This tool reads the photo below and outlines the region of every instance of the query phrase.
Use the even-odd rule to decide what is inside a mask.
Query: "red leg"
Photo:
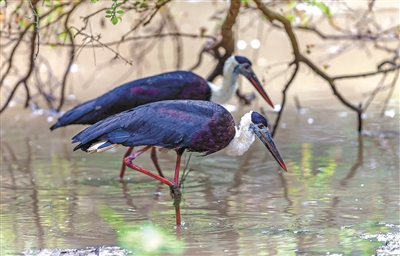
[[[183,152],[181,153],[177,152],[177,157],[175,170],[174,181],[175,184],[179,184],[179,175],[180,169],[181,157]]]
[[[175,208],[176,216],[176,225],[177,227],[181,226],[180,208],[180,204],[182,196],[180,189],[178,184],[175,184],[169,188],[171,188],[171,194],[174,200],[173,204]]]
[[[119,176],[120,180],[122,180],[125,172],[126,166],[125,161],[124,161],[126,157],[130,155],[134,147],[129,147],[124,156],[121,167],[120,171],[120,175]]]
[[[142,149],[128,156],[124,159],[125,164],[129,167],[151,177],[169,186],[170,186],[172,195],[173,195],[176,214],[176,225],[179,226],[181,225],[180,211],[181,193],[179,186],[179,172],[180,168],[181,156],[185,150],[180,148],[177,152],[176,169],[175,167],[174,183],[163,177],[145,169],[139,166],[132,163],[133,160],[138,156],[151,148],[153,146],[147,146]]]
[[[153,146],[147,146],[142,149],[126,157],[125,157],[124,161],[127,166],[133,169],[143,173],[161,182],[170,186],[174,185],[173,184],[172,182],[167,179],[156,174],[141,167],[137,165],[132,163],[133,160],[141,154],[150,149]]]
[[[158,163],[157,155],[156,150],[156,148],[154,147],[152,147],[151,154],[151,158],[158,172],[161,177],[166,177],[163,174],[161,169]]]
[[[178,227],[181,226],[180,209],[180,204],[182,195],[179,186],[179,176],[181,160],[181,157],[184,151],[184,149],[180,149],[178,150],[177,151],[177,157],[175,170],[173,187],[172,185],[171,188],[171,194],[173,195],[176,214],[176,224]]]

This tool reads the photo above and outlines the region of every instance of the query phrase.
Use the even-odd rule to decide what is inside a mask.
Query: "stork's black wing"
[[[190,140],[201,132],[208,132],[218,118],[222,114],[228,118],[229,123],[222,124],[224,128],[231,127],[233,123],[233,119],[229,112],[219,105],[211,102],[203,101],[181,100],[175,101],[164,101],[147,104],[109,117],[87,128],[73,138],[73,143],[81,142],[74,150],[81,149],[85,151],[93,144],[100,141],[106,141],[103,147],[113,144],[120,144],[126,146],[138,146],[147,145],[160,146],[170,148],[184,147],[189,149],[194,148]],[[195,146],[194,150],[201,152],[208,151],[207,147],[203,149]],[[212,134],[209,134],[210,138],[212,138]]]
[[[165,100],[185,99],[204,100],[209,100],[211,96],[211,91],[206,81],[202,78],[191,72],[185,71],[175,71],[133,81],[129,82],[114,89],[90,101],[83,103],[68,111],[64,115],[59,118],[57,123],[49,129],[53,130],[59,127],[74,124],[93,124],[107,117],[144,104]]]

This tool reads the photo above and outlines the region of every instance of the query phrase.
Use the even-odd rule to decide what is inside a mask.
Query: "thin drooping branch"
[[[295,94],[294,99],[295,105],[298,112],[301,113],[303,112],[303,109],[300,103],[299,97],[296,95]]]
[[[224,64],[228,57],[232,55],[234,51],[234,41],[233,32],[232,28],[235,23],[237,15],[238,15],[241,3],[240,0],[231,0],[230,9],[229,7],[228,13],[224,22],[221,28],[221,33],[222,39],[218,40],[212,45],[211,44],[210,48],[206,50],[214,54],[218,61],[217,65],[211,73],[207,78],[207,80],[212,82],[216,77],[222,74]],[[221,47],[225,49],[224,55],[220,55],[219,48]]]
[[[13,97],[16,91],[21,84],[23,84],[26,91],[26,96],[25,107],[27,107],[29,102],[30,97],[30,91],[28,86],[27,85],[27,81],[29,78],[33,70],[34,66],[34,56],[35,48],[36,30],[33,30],[33,32],[31,37],[30,52],[29,50],[28,61],[29,65],[27,73],[17,82],[3,105],[0,110],[0,114],[5,110]]]
[[[382,33],[374,34],[369,33],[361,34],[348,34],[328,35],[323,33],[322,31],[315,27],[301,26],[294,27],[294,29],[296,29],[308,31],[313,32],[321,38],[327,40],[346,40],[344,39],[353,40],[363,40],[376,41],[374,40],[384,41],[395,42],[397,39],[393,37],[382,37]],[[277,25],[275,25],[275,27],[280,27]],[[395,26],[394,28],[392,28],[394,31]]]
[[[357,113],[358,119],[358,131],[361,132],[362,128],[362,110],[361,106],[356,106],[350,103],[337,89],[335,82],[335,80],[352,78],[370,76],[382,73],[387,73],[399,69],[400,67],[399,65],[393,65],[387,69],[382,69],[380,64],[377,71],[352,75],[348,75],[332,77],[327,74],[321,69],[314,64],[313,62],[303,55],[300,52],[297,40],[292,28],[291,23],[288,19],[280,14],[275,12],[271,10],[267,7],[259,0],[253,0],[256,4],[258,9],[264,14],[267,19],[272,25],[275,20],[281,23],[284,29],[290,40],[293,51],[294,59],[293,63],[297,64],[301,62],[305,64],[328,83],[333,93],[338,99],[340,102],[350,109]],[[286,87],[291,84],[286,84],[284,92],[288,89]],[[280,117],[283,107],[279,113],[278,117]],[[279,127],[277,122],[275,124],[275,128]],[[279,122],[279,118],[276,120]],[[283,100],[286,98],[284,96]]]
[[[369,97],[366,102],[363,108],[364,113],[368,108],[372,101],[380,90],[382,89],[384,81],[386,80],[387,76],[387,74],[384,74],[380,80],[376,88],[370,93]]]
[[[119,47],[125,40],[128,36],[139,28],[139,26],[143,24],[143,26],[145,26],[151,22],[151,21],[161,8],[169,2],[172,0],[163,0],[165,1],[160,1],[156,3],[155,7],[152,9],[152,13],[149,15],[144,15],[144,17],[137,22],[134,27],[127,32],[121,37],[120,41],[117,45],[117,51],[119,51]]]
[[[291,65],[295,65],[295,67],[292,74],[290,78],[286,84],[282,92],[282,99],[281,108],[279,112],[275,121],[275,122],[271,136],[273,137],[276,135],[277,129],[278,126],[284,109],[285,108],[286,98],[286,93],[289,87],[295,78],[298,72],[299,68],[299,63],[297,62],[293,62],[288,66],[290,67]]]
[[[39,53],[40,41],[39,24],[39,17],[34,6],[32,2],[34,0],[30,0],[30,4],[33,14],[35,18],[35,20],[34,25],[35,23],[35,28],[37,35],[37,49],[36,53],[34,57],[34,59],[35,61]],[[35,5],[37,2],[36,0],[36,2]]]
[[[45,67],[46,67],[47,71],[48,81],[43,81],[41,75],[40,69],[36,68],[35,69],[35,88],[36,86],[38,92],[37,95],[32,95],[32,100],[30,101],[34,101],[34,98],[38,97],[43,97],[43,99],[47,105],[48,109],[54,109],[53,102],[54,98],[53,96],[52,85],[51,87],[54,78],[53,73],[52,67],[51,66],[46,58],[39,56],[39,57],[36,61],[37,65],[34,66],[38,66],[41,65]],[[34,102],[35,103],[31,104],[31,108],[38,109],[38,104]],[[49,93],[44,89],[45,85],[47,85]]]
[[[100,36],[95,36],[87,34],[83,32],[78,33],[86,38],[84,39],[90,39],[90,41],[94,41],[98,43],[97,44],[87,45],[86,43],[85,48],[89,48],[97,46],[100,46],[107,49],[116,55],[115,56],[114,58],[118,58],[123,60],[127,63],[126,64],[132,65],[132,61],[127,59],[117,51],[110,47],[109,44],[105,43],[102,43],[100,40]],[[75,44],[73,43],[67,45],[70,47],[75,47]]]
[[[32,25],[35,25],[36,20],[35,22],[31,22],[31,23],[26,25],[25,29],[21,32],[18,33],[18,37],[14,46],[10,54],[9,60],[7,62],[8,66],[7,70],[0,80],[0,86],[3,85],[4,80],[8,74],[8,73],[13,65],[13,60],[14,60],[13,56],[15,55],[16,50],[20,44],[22,42],[25,35],[29,29]],[[37,19],[41,20],[46,17],[53,13],[56,9],[68,5],[68,3],[63,3],[53,9],[50,10],[37,18]],[[27,41],[30,42],[30,40]],[[21,3],[22,5],[22,0]]]
[[[385,113],[387,106],[392,95],[394,91],[395,86],[397,83],[397,81],[399,76],[400,70],[397,70],[395,75],[392,81],[391,85],[390,90],[384,102],[379,118],[382,119]]]
[[[200,66],[202,62],[203,58],[202,58],[204,51],[204,46],[200,52],[199,52],[198,56],[197,61],[192,67],[188,68],[188,70],[192,71]]]
[[[176,60],[176,64],[175,66],[177,70],[181,69],[183,56],[182,46],[183,44],[182,39],[181,37],[176,35],[172,37],[174,41],[175,47]],[[179,33],[179,28],[176,23],[168,8],[164,7],[161,12],[163,14],[164,18],[167,22],[172,33]]]
[[[143,25],[144,26],[148,25],[152,20],[158,11],[165,5],[172,0],[165,0],[163,1],[158,1],[155,8],[154,9],[153,13],[152,13],[148,19]]]
[[[186,33],[175,32],[171,32],[169,33],[152,34],[150,35],[136,36],[128,37],[124,39],[124,43],[132,41],[134,41],[152,39],[168,37],[186,37],[195,39],[198,38],[210,39],[214,41],[216,41],[217,40],[215,36],[209,35],[202,35]],[[121,40],[114,41],[108,42],[100,42],[98,39],[97,44],[89,44],[84,47],[87,48],[103,48],[106,46],[110,47],[118,44],[121,43]],[[70,47],[71,43],[48,42],[45,42],[41,45],[63,47]],[[89,37],[91,36],[87,34],[82,32],[78,32],[78,34]],[[107,48],[110,49],[112,48]]]
[[[5,81],[11,74],[11,70],[13,69],[17,70],[14,63],[16,58],[17,50],[22,43],[26,43],[29,45],[29,49],[28,60],[25,62],[29,64],[27,72],[13,86],[6,99],[4,104],[0,109],[0,114],[6,109],[13,98],[17,90],[21,84],[24,86],[26,93],[26,98],[24,106],[27,107],[31,99],[30,87],[28,85],[28,80],[33,72],[33,70],[35,67],[34,60],[37,55],[38,51],[35,52],[35,47],[36,37],[38,37],[38,29],[34,29],[31,37],[26,37],[30,28],[38,24],[38,20],[41,20],[46,17],[50,15],[59,8],[69,5],[69,3],[62,3],[53,8],[39,16],[35,16],[36,20],[25,25],[24,29],[20,33],[20,31],[11,33],[11,23],[9,23],[10,26],[8,32],[8,36],[6,31],[2,31],[2,37],[6,38],[7,36],[12,42],[11,36],[15,34],[19,36],[14,39],[14,43],[6,61],[2,63],[7,67],[5,71],[1,76],[0,81],[0,87],[5,86]],[[33,5],[28,8],[32,11],[31,7],[36,5],[37,0],[32,0],[30,3]],[[24,2],[22,1],[18,8],[21,8]]]
[[[367,77],[381,74],[385,76],[400,70],[398,59],[400,53],[393,44],[384,44],[398,41],[397,25],[384,29],[376,20],[371,8],[362,12],[346,6],[350,12],[351,18],[354,22],[355,31],[344,28],[334,22],[337,17],[329,17],[326,13],[320,20],[327,18],[331,26],[336,30],[334,34],[328,34],[315,22],[310,25],[302,23],[299,27],[289,20],[284,12],[275,11],[271,8],[278,8],[282,4],[274,1],[265,6],[260,0],[253,0],[257,4],[235,0],[230,0],[230,5],[212,17],[222,24],[218,36],[205,35],[206,28],[201,27],[199,33],[179,33],[179,24],[173,24],[173,17],[155,20],[157,13],[170,15],[165,5],[171,0],[150,1],[146,7],[137,6],[131,1],[124,1],[120,8],[124,11],[123,22],[128,15],[140,14],[139,19],[129,28],[123,31],[119,38],[110,37],[110,41],[103,40],[100,31],[95,34],[87,28],[96,17],[100,17],[100,26],[104,28],[104,12],[110,8],[102,8],[93,10],[80,20],[81,24],[76,25],[71,13],[80,13],[74,9],[82,3],[67,1],[57,5],[35,5],[40,0],[29,0],[16,3],[16,9],[11,12],[12,19],[8,19],[0,33],[0,37],[5,38],[0,44],[1,48],[9,48],[1,54],[4,58],[0,86],[4,86],[7,101],[17,97],[16,92],[22,83],[27,93],[25,106],[32,102],[35,106],[37,97],[43,96],[51,109],[56,105],[59,110],[64,102],[66,88],[71,66],[84,49],[91,48],[96,61],[95,48],[100,48],[115,54],[109,63],[116,59],[121,59],[130,65],[132,58],[139,61],[136,63],[146,64],[146,57],[149,49],[156,45],[161,46],[163,38],[172,37],[174,47],[171,52],[176,58],[174,64],[175,68],[180,68],[182,62],[184,45],[182,38],[204,38],[209,39],[199,52],[197,62],[191,69],[198,67],[202,62],[204,52],[209,54],[218,61],[208,78],[211,82],[222,73],[224,62],[235,50],[235,41],[234,34],[249,30],[247,28],[239,29],[239,24],[235,25],[239,15],[252,15],[256,12],[262,12],[262,18],[252,19],[247,25],[253,24],[256,20],[260,19],[260,23],[257,36],[262,42],[266,39],[260,34],[263,30],[261,22],[266,19],[272,25],[268,31],[278,28],[287,34],[292,49],[294,58],[290,65],[294,64],[296,68],[289,81],[284,85],[281,109],[276,120],[274,132],[279,126],[286,102],[286,94],[300,67],[301,63],[313,70],[315,74],[325,80],[338,100],[350,109],[358,114],[359,126],[361,128],[361,114],[365,112],[375,95],[383,90],[390,89],[388,98],[393,91],[394,86],[379,84],[367,101],[367,105],[361,107],[346,99],[346,95],[337,88],[337,80]],[[382,61],[375,70],[360,73],[331,76],[325,67],[320,67],[301,51],[295,34],[297,30],[306,30],[318,36],[324,40],[347,40],[346,45],[355,46],[360,45],[364,47],[367,43],[394,56],[391,60]],[[33,72],[26,78],[27,73],[15,65],[16,57],[25,46],[32,46],[32,26],[36,32],[37,40],[36,56],[39,51],[39,46],[59,49],[68,48],[67,66],[61,75],[59,79],[54,80],[53,75],[49,75],[49,80],[58,81],[47,88],[43,86],[44,82],[38,77],[40,73],[37,69],[41,66],[41,61],[33,64]],[[160,21],[171,33],[155,32],[154,25],[145,31],[138,30],[151,22],[152,25]],[[129,45],[131,41],[136,45],[129,48],[133,54],[124,55],[124,50],[118,48],[123,45]],[[7,85],[7,77],[18,76],[17,82],[11,86]],[[35,16],[35,21],[30,21],[23,18],[36,11],[41,15]],[[248,102],[251,98],[238,92],[237,93],[242,102]],[[61,83],[61,97],[55,97],[53,92],[58,92]],[[36,78],[37,86],[32,86],[32,73]],[[135,71],[140,72],[145,65],[138,65]],[[335,57],[344,52],[342,51],[334,53]],[[253,51],[253,59],[257,56],[257,51]],[[21,24],[14,23],[22,18]],[[39,20],[42,39],[39,34]],[[82,43],[76,42],[82,39]]]
[[[274,20],[276,20],[282,23],[291,43],[292,49],[293,49],[293,53],[295,56],[295,61],[299,58],[300,52],[298,45],[297,39],[293,31],[293,29],[290,21],[286,18],[280,14],[274,12],[268,8],[259,0],[254,0],[258,8],[265,16],[270,22],[272,25]]]
[[[358,78],[363,77],[374,76],[380,74],[384,74],[395,71],[400,69],[400,64],[394,64],[396,65],[392,65],[390,68],[384,69],[379,69],[379,68],[375,71],[368,72],[350,75],[348,75],[336,76],[331,78],[333,81],[338,80],[345,79]]]
[[[75,50],[74,37],[71,31],[71,27],[67,26],[72,13],[82,2],[77,2],[79,3],[75,4],[68,14],[65,21],[64,26],[66,33],[68,34],[71,41],[71,45],[69,53],[69,61],[67,66],[64,72],[63,78],[61,84],[60,97],[60,101],[58,106],[55,110],[60,111],[65,99],[65,89],[67,84],[67,80],[70,73],[70,69],[74,61],[75,57]]]
[[[337,90],[336,85],[334,82],[334,80],[321,69],[317,67],[314,63],[304,56],[300,54],[299,58],[299,62],[300,61],[304,63],[311,68],[314,72],[325,80],[327,81],[331,88],[333,93],[342,103],[343,104],[360,115],[362,114],[359,108],[355,106],[345,99],[343,95]]]

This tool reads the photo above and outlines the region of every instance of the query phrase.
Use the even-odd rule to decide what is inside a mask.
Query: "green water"
[[[336,253],[348,255],[371,255],[383,243],[361,239],[361,235],[399,231],[399,122],[398,113],[394,118],[386,117],[381,123],[374,119],[365,119],[369,134],[358,137],[356,132],[353,114],[331,109],[323,112],[309,111],[302,115],[288,111],[282,120],[287,127],[278,131],[275,141],[288,168],[288,173],[282,172],[261,142],[257,141],[243,157],[231,158],[220,152],[207,157],[192,157],[188,167],[194,170],[186,178],[183,189],[182,220],[185,224],[177,236],[175,226],[174,210],[168,187],[130,169],[126,172],[124,184],[117,181],[124,147],[101,154],[88,155],[83,152],[72,152],[71,137],[81,130],[82,126],[63,128],[51,133],[47,128],[51,125],[44,116],[31,117],[28,112],[18,112],[11,110],[3,116],[2,143],[1,207],[2,255],[21,253],[27,249],[44,248],[80,248],[88,246],[115,245],[128,249],[137,255],[177,254],[192,255],[321,255]],[[159,153],[159,162],[168,178],[172,176],[175,164],[175,152]],[[155,170],[146,152],[135,161],[144,167]],[[267,112],[272,121],[276,114]],[[242,113],[235,113],[235,120],[239,119]],[[313,123],[309,125],[309,118],[313,118]],[[186,154],[182,161],[189,159]]]

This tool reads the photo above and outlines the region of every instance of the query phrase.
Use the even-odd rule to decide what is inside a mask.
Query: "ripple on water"
[[[311,111],[296,117],[302,120],[285,120],[287,127],[278,131],[276,143],[288,167],[288,172],[282,172],[263,144],[257,141],[243,157],[231,158],[219,153],[204,157],[192,156],[188,168],[193,170],[187,176],[183,186],[182,219],[185,223],[181,231],[181,237],[186,255],[213,255],[230,254],[254,255],[270,252],[285,254],[295,251],[312,254],[339,253],[365,255],[372,254],[379,244],[361,239],[360,234],[395,232],[398,228],[399,175],[398,168],[398,137],[393,134],[383,137],[379,135],[363,136],[361,143],[355,133],[346,129],[347,117],[342,117],[330,126],[319,124],[321,117],[308,116]],[[122,184],[117,179],[125,148],[119,148],[113,152],[95,155],[73,152],[70,139],[79,128],[74,128],[43,135],[44,124],[37,122],[31,137],[23,124],[8,132],[7,145],[3,143],[2,204],[2,222],[5,232],[5,243],[13,245],[13,253],[20,252],[32,247],[58,247],[69,248],[110,244],[120,245],[129,240],[138,240],[139,229],[151,225],[162,230],[161,234],[175,240],[175,218],[169,188],[144,175],[128,169]],[[175,166],[175,152],[158,154],[160,163],[167,177],[172,177]],[[134,161],[145,168],[155,170],[148,154],[144,154]],[[189,156],[185,154],[182,164],[183,168]],[[314,118],[312,126],[307,123],[307,118]]]

